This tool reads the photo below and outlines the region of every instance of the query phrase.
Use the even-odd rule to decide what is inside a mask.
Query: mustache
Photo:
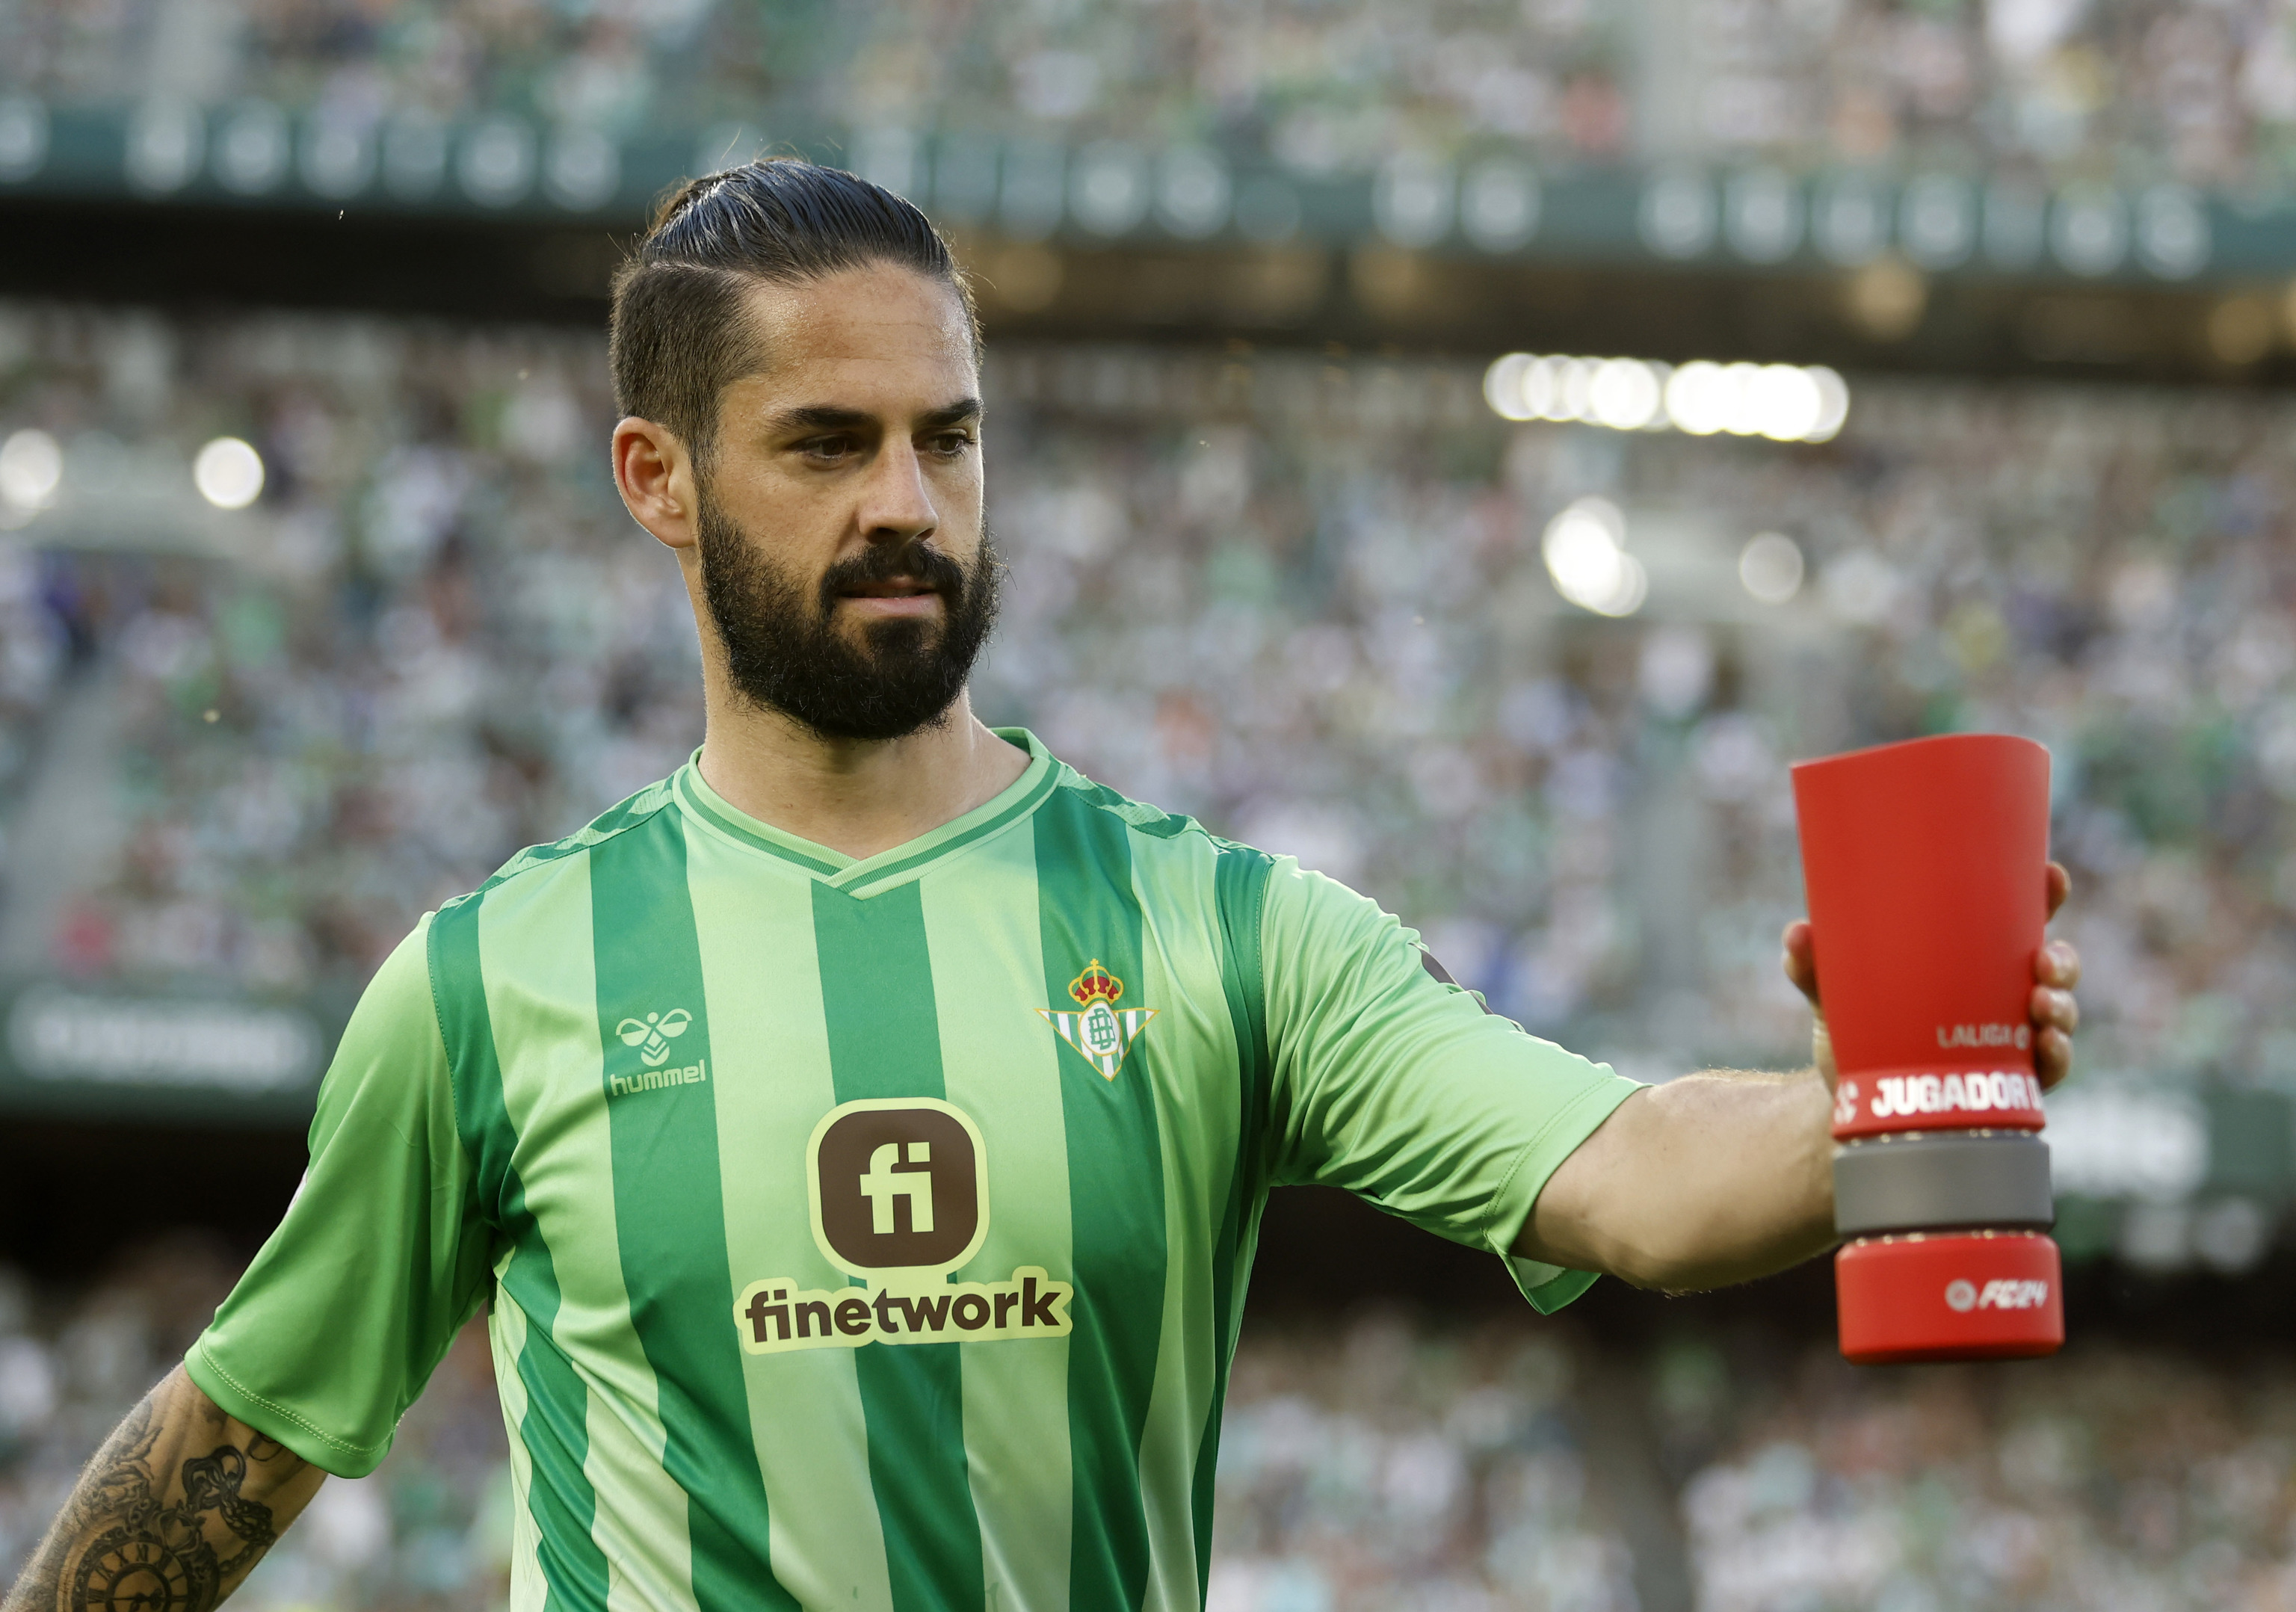
[[[901,580],[916,582],[942,594],[951,607],[964,598],[969,579],[964,567],[927,540],[873,547],[829,567],[821,580],[820,597],[824,612],[832,610],[839,598],[849,589],[862,585],[882,584]]]

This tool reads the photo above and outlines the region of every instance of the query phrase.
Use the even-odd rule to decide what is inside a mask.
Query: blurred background
[[[1807,1020],[1776,972],[1777,930],[1801,905],[1787,763],[1852,745],[1978,728],[2046,741],[2087,980],[2080,1082],[2050,1104],[2072,1346],[2019,1367],[1850,1370],[1833,1357],[1828,1269],[1681,1301],[1604,1285],[1556,1321],[1529,1316],[1496,1270],[1326,1192],[1280,1193],[1265,1239],[1222,1451],[1210,1612],[2296,1608],[2296,10],[2281,0],[1041,0],[834,4],[808,0],[0,0],[0,1574],[12,1574],[99,1436],[193,1336],[292,1191],[316,1078],[364,979],[420,912],[678,764],[700,733],[693,629],[671,563],[626,520],[607,478],[606,277],[664,185],[763,151],[849,165],[925,206],[976,274],[989,333],[990,509],[1013,585],[975,700],[1104,781],[1348,880],[1399,913],[1502,1012],[1639,1077],[1804,1059]],[[332,1484],[241,1597],[278,1608],[490,1608],[503,1598],[509,1493],[486,1349],[466,1337],[372,1479]]]

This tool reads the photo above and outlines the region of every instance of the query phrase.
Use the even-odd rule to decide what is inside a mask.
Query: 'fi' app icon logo
[[[988,1216],[984,1145],[973,1120],[955,1106],[926,1097],[857,1101],[834,1108],[816,1126],[808,1147],[808,1188],[815,1237],[825,1257],[849,1273],[876,1281],[889,1276],[923,1277],[952,1270],[971,1259],[985,1239]]]

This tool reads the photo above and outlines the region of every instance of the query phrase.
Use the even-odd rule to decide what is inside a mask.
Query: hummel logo
[[[683,1035],[690,1026],[693,1016],[684,1009],[675,1009],[667,1013],[648,1013],[643,1020],[626,1017],[616,1028],[624,1044],[639,1049],[642,1060],[649,1068],[658,1068],[667,1061],[670,1051],[669,1040]]]

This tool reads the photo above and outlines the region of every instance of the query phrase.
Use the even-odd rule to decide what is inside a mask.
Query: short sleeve
[[[1639,1085],[1487,1011],[1477,997],[1431,972],[1416,935],[1367,899],[1283,857],[1268,874],[1261,929],[1271,1077],[1272,1175],[1276,1182],[1340,1186],[1439,1236],[1498,1254],[1533,1306],[1550,1313],[1591,1286],[1595,1275],[1516,1257],[1511,1250],[1552,1172]]]
[[[385,961],[353,1014],[319,1093],[306,1174],[283,1218],[185,1359],[187,1374],[223,1410],[335,1476],[363,1477],[382,1461],[398,1423],[487,1290],[490,1264],[489,1230],[477,1218],[469,1166],[456,1130],[451,1077],[430,986],[425,921]]]

